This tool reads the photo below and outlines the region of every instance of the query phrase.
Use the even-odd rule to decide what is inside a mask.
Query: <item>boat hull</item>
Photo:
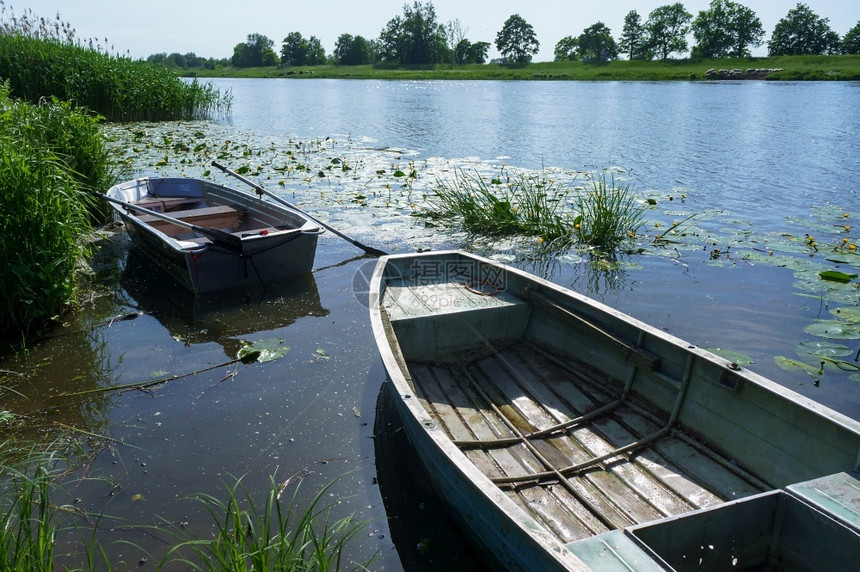
[[[860,424],[747,370],[583,296],[517,270],[460,251],[382,257],[371,279],[370,312],[374,335],[396,396],[395,402],[409,440],[437,488],[475,544],[499,566],[511,570],[667,569],[658,552],[634,534],[636,527],[672,518],[692,523],[701,511],[737,510],[729,502],[783,490],[805,506],[811,501],[788,489],[799,483],[857,470]],[[857,502],[838,526],[840,538],[860,550],[860,513]],[[860,484],[851,474],[840,482],[835,498],[850,497]],[[810,539],[809,546],[826,546],[824,539]]]

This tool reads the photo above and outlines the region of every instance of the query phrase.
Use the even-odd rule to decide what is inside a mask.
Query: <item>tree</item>
[[[260,67],[266,65],[276,65],[278,59],[272,48],[275,43],[264,35],[254,33],[247,36],[246,42],[238,44],[234,47],[234,51],[231,61],[233,66],[242,68],[247,67]]]
[[[578,38],[570,36],[566,36],[559,41],[555,46],[554,51],[554,61],[569,61],[578,59],[579,49],[578,42]]]
[[[370,43],[362,36],[353,36],[349,34],[342,34],[337,40],[333,56],[336,63],[340,65],[364,65],[373,63],[373,57]]]
[[[578,39],[579,55],[581,59],[594,62],[605,62],[617,58],[618,53],[616,43],[611,35],[611,31],[603,22],[598,22],[585,29]]]
[[[466,35],[468,32],[468,28],[464,28],[459,19],[454,19],[445,24],[444,28],[448,47],[453,57],[453,62],[456,64],[462,64],[463,62],[459,60],[457,51],[462,41],[466,39]]]
[[[671,5],[665,5],[657,8],[651,12],[645,26],[649,39],[649,46],[653,48],[663,61],[668,59],[669,55],[675,52],[685,52],[688,46],[686,36],[690,29],[689,24],[693,16],[679,2]]]
[[[760,20],[751,9],[730,0],[712,0],[707,10],[700,11],[692,24],[692,31],[697,43],[693,50],[693,56],[698,58],[747,57],[751,54],[748,46],[759,46],[765,34]]]
[[[647,33],[644,26],[641,21],[641,17],[636,10],[631,10],[625,17],[622,33],[618,46],[621,51],[627,54],[629,60],[640,59],[650,59],[650,53],[648,49],[648,43]]]
[[[828,19],[819,17],[806,4],[798,3],[796,7],[788,12],[785,18],[781,19],[775,27],[768,45],[769,56],[782,55],[822,54],[835,53],[840,50],[838,35],[831,30]]]
[[[516,13],[508,18],[497,35],[495,43],[497,49],[506,61],[522,64],[529,63],[538,50],[540,45],[536,37],[533,27]]]
[[[860,20],[851,30],[849,30],[842,40],[842,53],[847,54],[860,54]]]
[[[407,4],[403,6],[404,16],[397,16],[388,22],[379,37],[379,58],[387,63],[398,65],[431,64],[446,62],[449,54],[444,26],[437,22],[435,9],[431,1],[426,3],[415,1],[411,7]]]
[[[284,38],[282,45],[280,63],[285,66],[306,66],[322,65],[326,63],[325,51],[319,39],[314,36],[306,39],[298,32],[292,32]]]
[[[485,64],[487,56],[490,45],[488,42],[480,42],[472,43],[467,39],[463,38],[457,45],[454,50],[454,61],[460,65],[473,64]]]

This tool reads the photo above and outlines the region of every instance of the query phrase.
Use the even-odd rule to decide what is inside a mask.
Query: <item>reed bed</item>
[[[572,218],[565,211],[565,197],[570,191],[542,174],[525,174],[503,181],[498,178],[488,179],[479,173],[472,174],[459,170],[452,180],[441,180],[437,182],[427,208],[427,217],[443,220],[459,220],[464,228],[470,232],[495,237],[518,235],[535,236],[546,242],[564,239],[573,235],[574,225]]]
[[[433,219],[460,223],[464,229],[475,234],[493,237],[520,235],[534,237],[547,248],[565,249],[578,244],[583,247],[611,251],[624,241],[635,237],[642,223],[644,211],[637,201],[629,185],[618,185],[613,176],[608,181],[605,172],[593,180],[590,188],[574,193],[570,187],[542,174],[523,174],[511,179],[487,178],[480,174],[470,174],[458,170],[452,180],[438,181],[426,210],[426,216]]]
[[[210,84],[183,80],[168,68],[110,53],[96,41],[79,42],[75,38],[74,31],[68,24],[37,17],[29,11],[17,17],[3,9],[0,16],[0,78],[8,79],[13,96],[36,103],[43,98],[55,97],[89,109],[112,121],[148,121],[197,119],[228,111],[231,103],[231,94],[223,94]]]
[[[86,253],[78,237],[89,231],[101,208],[87,191],[106,188],[114,178],[97,120],[66,103],[54,101],[35,106],[9,98],[8,84],[0,83],[0,254],[4,267],[0,275],[0,338],[17,331],[25,333],[62,313],[74,295],[76,287],[75,271],[78,260]]]

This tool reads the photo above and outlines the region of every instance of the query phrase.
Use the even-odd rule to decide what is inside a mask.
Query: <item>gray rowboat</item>
[[[381,257],[370,281],[370,315],[375,339],[394,390],[394,400],[409,440],[435,485],[472,541],[497,567],[512,570],[784,570],[855,570],[860,549],[859,423],[752,372],[588,298],[521,271],[467,253],[450,251]]]
[[[294,276],[310,272],[314,261],[318,237],[325,229],[300,210],[261,200],[254,196],[222,185],[191,178],[167,178],[147,177],[124,182],[109,189],[105,196],[123,222],[134,243],[146,254],[195,294],[241,286],[266,285]]]

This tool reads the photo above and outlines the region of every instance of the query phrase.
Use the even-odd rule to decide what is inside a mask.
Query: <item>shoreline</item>
[[[177,69],[177,73],[185,77],[206,78],[347,79],[432,80],[605,81],[716,81],[725,80],[808,81],[860,81],[860,55],[846,55],[820,56],[793,56],[736,58],[694,61],[688,59],[639,61],[619,60],[598,64],[591,64],[579,61],[529,63],[524,65],[492,64],[481,64],[458,66],[447,64],[393,68],[376,67],[371,65],[351,66],[336,65],[281,67],[277,66],[253,68]]]

